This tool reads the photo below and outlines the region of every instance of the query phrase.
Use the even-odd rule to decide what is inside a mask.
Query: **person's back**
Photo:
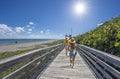
[[[71,39],[69,46],[70,54],[72,56],[76,55],[75,54],[76,49],[76,45],[75,40]]]
[[[75,50],[76,48],[76,44],[74,43],[70,43],[70,50]]]
[[[70,51],[70,67],[71,65],[73,69],[75,59],[76,53],[76,44],[74,39],[73,37],[70,41],[69,49]]]
[[[68,51],[69,43],[69,39],[66,34],[64,41],[65,46],[66,56],[68,56]]]
[[[67,38],[64,39],[64,44],[67,45],[69,45],[69,39]]]

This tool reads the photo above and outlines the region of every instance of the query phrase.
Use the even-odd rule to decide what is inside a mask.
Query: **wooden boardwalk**
[[[65,50],[64,50],[54,59],[56,60],[52,60],[54,61],[40,74],[42,75],[39,75],[37,79],[96,79],[92,72],[84,61],[79,54],[77,54],[75,62],[75,64],[74,68],[71,68],[69,62],[69,57],[66,57],[65,52]]]

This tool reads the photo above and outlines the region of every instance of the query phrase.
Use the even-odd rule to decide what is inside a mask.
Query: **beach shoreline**
[[[49,46],[45,44],[50,43],[51,43],[55,41],[58,41],[56,40],[46,40],[48,41],[35,42],[28,42],[30,43],[26,42],[28,43],[24,43],[10,44],[4,45],[0,45],[0,53],[11,52],[13,52],[19,50],[24,50],[36,48],[42,47],[41,48]]]

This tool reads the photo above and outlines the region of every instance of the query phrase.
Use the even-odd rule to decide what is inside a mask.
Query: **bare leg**
[[[65,48],[66,56],[68,56],[68,47],[66,45]]]
[[[65,49],[66,53],[66,57],[67,55],[67,49]]]
[[[70,67],[72,63],[72,56],[70,56]]]
[[[66,49],[66,56],[68,56],[68,49]]]
[[[73,65],[74,67],[75,57],[75,56],[73,56]]]
[[[67,57],[67,50],[65,46],[65,51]]]

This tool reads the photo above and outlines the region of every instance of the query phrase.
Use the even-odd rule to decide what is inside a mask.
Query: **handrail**
[[[99,79],[103,78],[104,79],[104,78],[109,79],[120,79],[120,58],[117,57],[103,52],[89,47],[82,45],[77,45],[78,50],[80,54],[87,63],[95,73],[98,78]]]
[[[63,44],[59,44],[57,45],[56,45],[44,48],[35,50],[24,54],[20,55],[19,56],[4,60],[0,61],[0,72],[5,71],[3,70],[7,70],[5,68],[9,69],[12,65],[17,64],[23,61],[28,59],[32,59],[29,63],[25,65],[13,72],[3,78],[3,79],[7,79],[15,77],[15,76],[24,71],[28,71],[26,70],[29,66],[29,68],[33,67],[34,64],[41,65],[41,63],[44,63],[40,61],[44,61],[48,62],[45,60],[49,60],[50,57],[48,57],[49,53],[50,55],[52,51],[53,52],[57,50],[62,46],[63,46]],[[34,59],[32,58],[36,55],[38,55],[40,56]]]

